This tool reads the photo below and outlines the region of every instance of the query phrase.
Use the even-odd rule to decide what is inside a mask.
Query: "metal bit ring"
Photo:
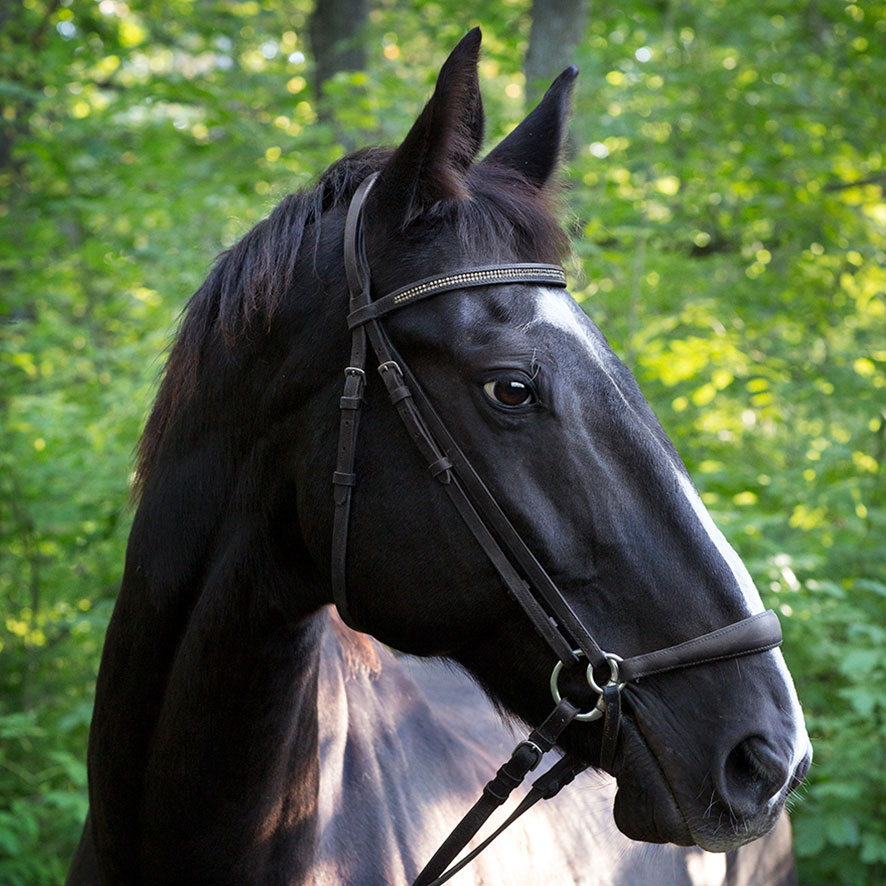
[[[611,685],[616,684],[619,690],[623,689],[626,684],[623,682],[619,683],[619,672],[618,663],[623,661],[622,657],[612,653],[603,652],[603,654],[609,666],[610,672],[610,679],[606,685]],[[586,675],[587,681],[590,687],[598,694],[602,696],[603,690],[596,682],[594,678],[592,665],[588,664]]]
[[[555,704],[559,704],[562,699],[558,686],[558,679],[564,665],[563,661],[558,661],[553,669],[550,680],[550,688]],[[588,711],[579,713],[575,717],[576,721],[589,722],[598,719],[603,715],[603,711],[599,707],[595,707]],[[580,650],[572,650],[576,656],[584,656],[584,653]],[[598,691],[602,696],[602,690]]]

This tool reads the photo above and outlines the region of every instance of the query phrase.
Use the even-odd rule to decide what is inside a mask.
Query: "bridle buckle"
[[[366,384],[366,374],[362,368],[354,366],[349,366],[344,369],[345,379],[345,397],[361,398]]]
[[[534,742],[527,739],[518,743],[513,750],[511,756],[514,757],[520,749],[520,748],[525,747],[535,754],[535,761],[529,766],[529,771],[532,771],[536,769],[544,756],[544,751]]]
[[[384,379],[386,373],[390,372],[394,374],[398,380],[402,382],[403,376],[402,371],[398,363],[394,360],[389,360],[381,363],[378,367],[378,371]]]

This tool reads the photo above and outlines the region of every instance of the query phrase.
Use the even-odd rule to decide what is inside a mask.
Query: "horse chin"
[[[652,843],[671,843],[683,846],[695,845],[696,841],[656,759],[636,729],[623,721],[623,734],[615,772],[618,788],[614,803],[613,813],[616,825],[630,839]]]

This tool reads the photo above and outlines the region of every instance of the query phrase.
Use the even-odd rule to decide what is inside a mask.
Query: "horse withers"
[[[811,752],[793,685],[777,646],[780,635],[740,560],[710,519],[669,439],[601,333],[569,296],[558,264],[569,246],[552,213],[553,187],[576,69],[566,69],[523,123],[479,162],[484,120],[477,75],[480,34],[475,29],[460,42],[441,69],[434,94],[397,150],[358,150],[327,169],[314,189],[290,196],[221,258],[190,301],[140,446],[136,511],[120,594],[106,637],[88,746],[90,812],[67,882],[141,884],[411,883],[516,743],[515,723],[542,724],[574,772],[592,766],[554,799],[526,814],[452,881],[462,883],[787,884],[794,878],[784,801],[808,769]],[[545,749],[538,727],[510,758]],[[368,371],[369,356],[378,357],[380,377]],[[334,601],[356,633],[328,605]]]

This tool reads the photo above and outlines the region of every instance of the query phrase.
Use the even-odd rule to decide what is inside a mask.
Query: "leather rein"
[[[351,354],[340,404],[340,428],[335,471],[333,477],[335,505],[332,546],[332,585],[334,602],[344,622],[358,630],[348,606],[346,577],[348,524],[354,487],[356,450],[369,346],[379,363],[378,369],[391,400],[432,476],[436,478],[505,584],[506,589],[559,660],[549,680],[555,707],[549,716],[518,745],[473,806],[420,873],[412,886],[436,886],[446,881],[471,860],[508,825],[540,799],[549,799],[590,764],[567,754],[537,780],[512,815],[490,837],[452,867],[448,867],[492,813],[539,763],[571,722],[604,719],[600,767],[612,771],[621,718],[621,693],[625,685],[642,677],[717,660],[764,652],[781,644],[782,636],[777,615],[770,609],[682,643],[625,659],[601,649],[541,564],[536,559],[458,445],[404,361],[397,354],[381,321],[389,313],[444,292],[514,283],[566,288],[566,277],[560,266],[530,263],[477,267],[448,275],[424,279],[375,300],[371,299],[371,273],[365,250],[362,222],[363,205],[379,173],[374,173],[361,183],[350,202],[344,232],[344,259],[350,298],[347,322],[352,336]],[[584,713],[559,693],[558,678],[563,668],[585,661],[588,686],[599,696],[596,705]],[[596,678],[601,672],[609,677],[600,686]]]

